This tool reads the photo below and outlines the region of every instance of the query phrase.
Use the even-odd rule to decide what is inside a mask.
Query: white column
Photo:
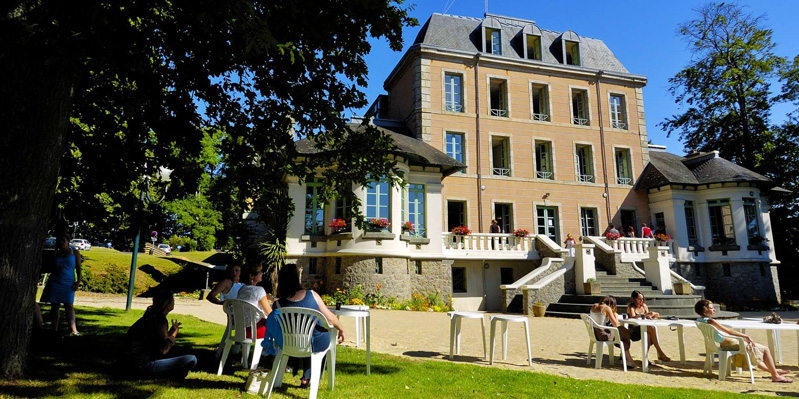
[[[696,214],[695,218],[697,233],[699,236],[699,244],[704,247],[707,248],[713,244],[710,223],[708,203],[705,201],[698,201],[696,204]]]
[[[644,260],[645,277],[647,281],[651,283],[659,289],[662,293],[671,294],[673,291],[669,266],[668,253],[669,249],[665,246],[653,246],[649,246],[649,258]]]
[[[762,237],[763,237],[769,240],[765,244],[769,245],[769,257],[773,263],[777,261],[776,254],[774,250],[774,244],[772,228],[769,212],[771,208],[770,204],[758,198],[756,201],[758,215],[762,218]]]
[[[673,241],[676,245],[674,256],[678,259],[682,258],[683,252],[687,249],[689,245],[687,233],[687,227],[685,215],[685,199],[673,199],[673,212],[669,215],[665,215],[667,218],[667,230],[672,236]]]
[[[589,244],[579,243],[575,245],[575,258],[574,262],[576,292],[581,295],[585,294],[583,283],[587,282],[590,279],[596,279],[595,258],[595,244]]]
[[[746,250],[748,243],[748,235],[746,225],[746,218],[742,199],[737,199],[735,200],[730,200],[730,204],[733,218],[733,225],[736,238],[736,244],[740,246],[742,250]]]

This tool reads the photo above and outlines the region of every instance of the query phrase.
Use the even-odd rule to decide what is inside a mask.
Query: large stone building
[[[506,309],[515,298],[556,300],[558,295],[582,292],[581,283],[590,278],[595,263],[615,274],[647,274],[636,264],[650,257],[651,241],[632,238],[613,243],[600,238],[608,225],[634,226],[640,236],[641,223],[656,224],[676,238],[669,246],[669,266],[675,271],[674,281],[694,280],[706,286],[692,285],[696,294],[705,291],[729,302],[744,302],[747,295],[728,290],[746,280],[758,285],[758,299],[775,302],[780,295],[774,267],[776,257],[766,241],[771,236],[767,200],[760,191],[774,186],[769,180],[721,159],[712,153],[679,157],[648,146],[642,93],[646,77],[628,72],[601,40],[583,37],[572,31],[556,32],[540,28],[532,21],[487,14],[483,19],[433,14],[383,84],[387,94],[377,97],[368,114],[368,121],[396,138],[398,167],[405,172],[407,185],[402,189],[377,180],[373,186],[352,188],[363,199],[365,216],[390,219],[391,227],[381,232],[364,232],[357,228],[335,235],[327,223],[334,218],[346,218],[342,205],[317,203],[314,184],[289,183],[298,212],[289,229],[288,255],[298,260],[308,278],[325,279],[329,287],[362,285],[368,293],[379,282],[389,295],[407,299],[413,292],[453,295],[456,309]],[[567,233],[585,238],[575,259],[566,257],[562,245]],[[474,233],[465,237],[449,233],[457,226],[468,226]],[[409,220],[417,227],[412,234],[402,234],[401,224]],[[671,282],[655,284],[662,294],[671,294]],[[519,239],[511,234],[518,229],[530,230],[531,236]],[[502,233],[489,234],[491,219],[497,220]],[[312,146],[299,142],[300,150],[312,154]]]

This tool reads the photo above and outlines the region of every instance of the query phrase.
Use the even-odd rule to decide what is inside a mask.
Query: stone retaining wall
[[[718,303],[724,303],[729,310],[740,310],[744,308],[763,309],[769,308],[777,304],[781,301],[779,284],[776,266],[763,262],[733,262],[729,263],[675,263],[671,265],[672,270],[683,276],[695,285],[701,285],[706,287],[704,294],[706,298]]]

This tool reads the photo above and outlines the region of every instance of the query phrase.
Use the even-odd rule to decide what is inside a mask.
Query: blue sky
[[[708,2],[683,0],[661,1],[623,1],[603,2],[578,0],[554,2],[550,1],[495,1],[489,1],[488,9],[490,13],[532,20],[540,27],[556,31],[573,30],[579,35],[603,40],[629,72],[647,76],[648,83],[644,90],[648,135],[654,144],[666,145],[671,153],[682,153],[683,147],[676,135],[669,137],[657,125],[667,117],[681,111],[668,91],[668,79],[686,66],[690,59],[687,43],[676,33],[677,25],[695,18],[694,10]],[[776,44],[775,53],[791,59],[799,53],[799,1],[793,0],[739,1],[754,15],[765,14],[765,25],[773,30],[773,40]],[[424,23],[432,13],[442,13],[451,2],[447,14],[482,18],[485,10],[485,0],[438,0],[416,0],[416,5],[411,14],[420,21],[419,27],[405,29],[403,35],[406,47],[412,43]],[[383,92],[383,82],[404,52],[392,52],[384,41],[373,41],[372,51],[366,58],[369,68],[369,86],[365,91],[370,102]],[[780,122],[791,109],[789,105],[780,105],[773,110],[772,122]],[[355,115],[363,115],[367,109],[353,110]],[[780,89],[775,84],[772,91]]]

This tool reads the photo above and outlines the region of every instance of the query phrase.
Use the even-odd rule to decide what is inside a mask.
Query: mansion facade
[[[690,282],[693,291],[714,300],[744,306],[751,296],[772,303],[780,300],[768,209],[768,192],[775,187],[771,180],[718,157],[714,152],[678,156],[648,144],[642,91],[647,78],[629,72],[601,40],[540,28],[532,21],[488,14],[482,18],[433,14],[385,81],[386,94],[378,97],[361,123],[370,123],[395,139],[397,167],[404,173],[405,185],[395,187],[380,179],[365,187],[353,187],[367,219],[387,219],[391,225],[365,232],[347,220],[347,229],[330,228],[330,220],[347,218],[344,204],[317,201],[318,182],[303,183],[289,177],[289,189],[297,211],[288,228],[287,252],[302,268],[305,281],[324,280],[328,288],[361,286],[369,294],[380,284],[384,295],[407,299],[414,293],[452,296],[456,310],[507,310],[513,297],[522,294],[552,304],[558,295],[581,293],[581,286],[596,268],[651,280],[643,265],[658,246],[651,240],[640,237],[642,223],[659,226],[674,238],[667,246],[669,271],[651,283],[665,295],[672,295],[672,282]],[[610,241],[602,237],[611,224],[623,231],[632,225],[639,237]],[[570,257],[563,244],[568,234],[581,238],[576,257]],[[298,150],[312,157],[314,150],[310,143],[298,141]],[[456,227],[469,228],[471,235],[453,234]],[[500,233],[491,233],[491,221],[496,219]],[[405,222],[412,222],[414,230],[402,229]]]

